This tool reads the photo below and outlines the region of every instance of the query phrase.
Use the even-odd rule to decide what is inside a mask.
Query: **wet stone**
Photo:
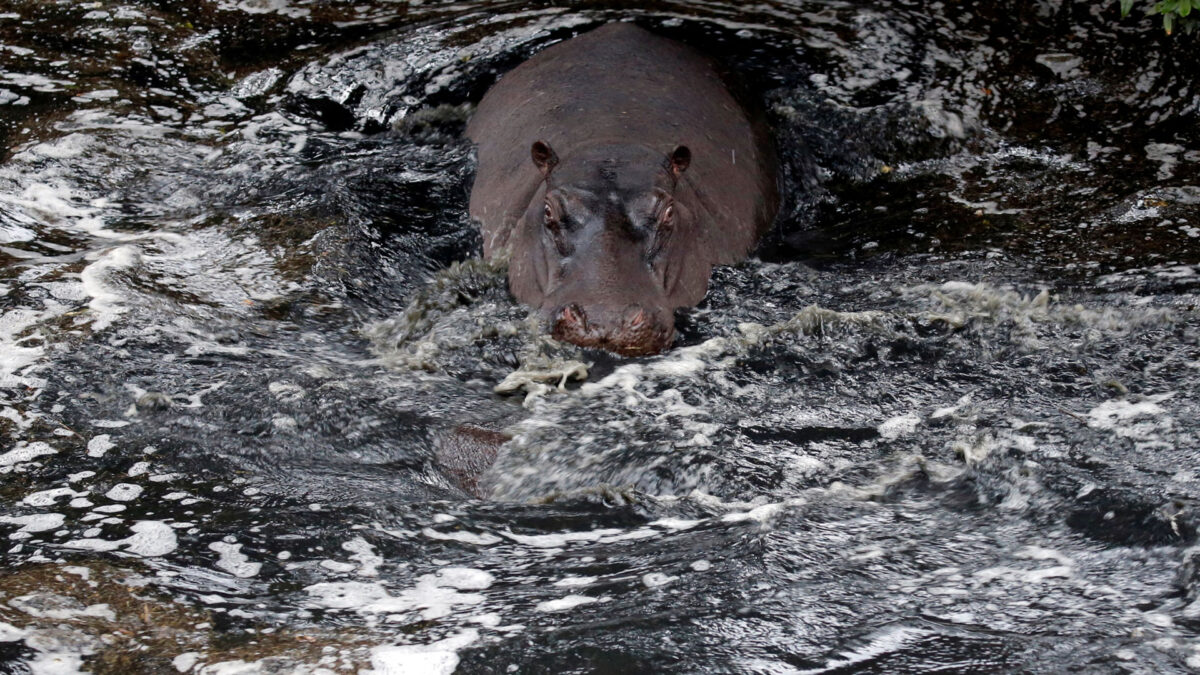
[[[144,411],[158,411],[165,410],[171,407],[172,403],[170,396],[160,392],[147,392],[138,398],[136,402],[137,408]]]

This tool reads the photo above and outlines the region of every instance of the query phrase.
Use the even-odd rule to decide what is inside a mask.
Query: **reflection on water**
[[[0,535],[0,672],[393,673],[406,672],[1180,672],[1200,667],[1195,542],[1200,233],[1194,49],[1101,3],[711,3],[539,3],[211,0],[205,2],[13,3],[0,16],[0,304]],[[770,116],[784,166],[785,215],[754,261],[716,271],[707,300],[679,317],[680,345],[662,356],[626,361],[553,342],[506,293],[503,269],[478,261],[479,241],[464,208],[473,166],[461,132],[474,102],[500,74],[541,48],[608,20],[630,19],[711,53],[739,75]],[[479,449],[458,439],[463,428],[502,429],[510,436],[490,470],[465,484],[445,455]]]

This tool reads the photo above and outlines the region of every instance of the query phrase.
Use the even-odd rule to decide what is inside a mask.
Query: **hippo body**
[[[771,225],[777,208],[774,153],[764,128],[732,96],[711,62],[691,49],[627,23],[613,23],[546,49],[502,77],[485,95],[469,123],[466,134],[477,146],[478,168],[470,199],[470,216],[481,225],[485,258],[509,254],[509,289],[518,300],[541,310],[559,339],[628,355],[651,354],[669,347],[674,337],[674,309],[696,305],[705,295],[712,265],[740,262]]]

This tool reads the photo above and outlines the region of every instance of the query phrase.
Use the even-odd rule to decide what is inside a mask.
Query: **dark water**
[[[1169,37],[1101,2],[925,3],[540,3],[253,0],[124,3],[8,2],[0,16],[0,433],[0,673],[576,673],[677,672],[786,673],[1184,672],[1200,667],[1200,557],[1195,550],[1200,472],[1200,150],[1195,38]],[[784,163],[785,213],[754,261],[717,271],[707,300],[679,317],[681,342],[664,356],[624,361],[551,342],[507,296],[502,270],[482,263],[465,205],[473,166],[461,132],[473,103],[501,73],[547,45],[615,19],[630,19],[711,53],[739,75],[770,118]],[[515,436],[480,482],[489,499],[470,498],[438,464],[452,429],[465,422],[504,427]],[[555,386],[585,365],[587,380]],[[506,378],[519,392],[493,393]]]

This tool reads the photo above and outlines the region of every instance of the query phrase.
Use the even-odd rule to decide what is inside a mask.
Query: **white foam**
[[[34,659],[26,664],[29,669],[30,675],[84,675],[86,671],[82,671],[83,654],[62,653],[64,652],[46,653],[38,653]]]
[[[592,576],[567,576],[553,583],[554,585],[560,587],[580,587],[589,585],[596,582],[599,578]]]
[[[889,440],[893,440],[902,436],[910,435],[914,432],[921,421],[920,417],[912,413],[887,419],[877,427],[879,435],[884,438]]]
[[[359,670],[359,675],[451,675],[456,669],[460,660],[457,652],[478,640],[478,630],[468,629],[448,638],[426,645],[411,645],[376,647],[371,650],[371,658],[372,670]]]
[[[199,660],[201,655],[197,652],[186,652],[177,656],[172,659],[172,664],[178,672],[186,672],[192,669]]]
[[[468,621],[482,625],[491,628],[497,628],[502,622],[502,617],[496,613],[487,613],[484,614],[467,617]]]
[[[155,557],[165,555],[175,550],[179,544],[173,528],[160,521],[141,521],[134,524],[130,529],[136,534],[126,539],[127,551],[134,554],[146,557]]]
[[[972,394],[967,394],[962,397],[953,405],[936,409],[929,417],[935,420],[954,415],[972,402]]]
[[[0,418],[7,419],[14,423],[22,432],[30,428],[35,420],[39,418],[38,414],[31,412],[24,414],[16,409],[11,407],[0,408]]]
[[[569,532],[552,534],[532,535],[520,535],[507,530],[502,533],[504,537],[525,545],[542,548],[560,548],[570,543],[579,542],[591,542],[599,540],[603,537],[622,534],[623,530],[610,528],[583,532]]]
[[[390,597],[388,592],[380,583],[362,582],[325,582],[306,587],[305,591],[310,595],[310,603],[318,607],[330,609],[353,609],[365,611],[377,601]]]
[[[277,68],[271,68],[253,73],[245,77],[231,88],[230,93],[236,98],[249,98],[263,94],[275,84],[283,76],[283,71]]]
[[[64,566],[60,569],[65,573],[73,574],[80,577],[85,581],[90,580],[91,573],[91,569],[83,566]]]
[[[0,82],[20,88],[30,88],[36,91],[48,93],[62,91],[62,87],[74,84],[70,80],[58,79],[53,79],[43,75],[32,73],[23,73],[8,71],[0,71]]]
[[[1053,560],[1065,566],[1073,566],[1074,563],[1072,559],[1057,550],[1038,546],[1030,545],[1021,548],[1014,553],[1015,557],[1034,560]]]
[[[800,499],[791,499],[784,502],[766,504],[754,507],[747,511],[729,513],[722,516],[721,521],[731,523],[753,521],[765,524],[789,507],[795,506],[805,503]]]
[[[277,398],[282,401],[289,402],[297,401],[305,397],[306,393],[304,388],[293,383],[277,382],[270,382],[267,389]]]
[[[0,642],[13,642],[21,640],[25,638],[27,634],[24,630],[7,623],[0,621]]]
[[[92,299],[89,303],[89,308],[95,316],[92,326],[93,331],[99,331],[108,327],[127,309],[124,305],[126,297],[109,282],[109,277],[113,272],[132,269],[142,261],[140,251],[132,245],[123,245],[108,250],[81,271],[80,276],[85,291]]]
[[[22,516],[0,516],[0,523],[7,523],[21,526],[18,532],[33,533],[47,531],[61,527],[65,521],[65,515],[56,513],[44,513]]]
[[[690,529],[706,521],[702,519],[697,520],[693,519],[669,518],[663,518],[650,523],[651,526],[657,526],[666,528],[672,530],[680,531]]]
[[[241,544],[226,542],[214,542],[209,545],[210,549],[220,554],[219,560],[215,563],[218,568],[222,569],[239,578],[248,578],[256,576],[261,569],[262,563],[249,562],[249,558],[241,552]]]
[[[429,528],[425,528],[421,531],[423,535],[432,539],[455,541],[472,544],[485,546],[494,544],[503,540],[499,537],[484,533],[475,533],[467,531],[457,531],[445,533]]]
[[[1043,568],[1026,572],[1023,577],[1025,581],[1036,583],[1051,578],[1068,578],[1073,576],[1074,572],[1073,568],[1066,566],[1051,566],[1053,567]]]
[[[1125,399],[1103,402],[1087,413],[1089,427],[1111,431],[1119,437],[1146,440],[1154,437],[1160,431],[1173,426],[1173,420],[1166,414],[1166,410],[1159,404],[1171,397],[1172,392],[1148,397],[1134,403]]]
[[[36,592],[7,600],[7,604],[11,607],[36,618],[59,620],[73,619],[79,617],[88,617],[115,620],[116,616],[107,603],[84,606],[73,599],[68,597],[45,592]]]
[[[483,602],[484,597],[477,593],[464,593],[463,590],[482,590],[490,587],[494,580],[491,574],[477,569],[452,567],[419,577],[414,587],[392,596],[381,584],[362,582],[319,583],[306,588],[313,606],[335,609],[352,609],[363,614],[419,612],[421,617],[427,620],[443,618],[462,606],[472,606]]]
[[[19,195],[0,193],[0,203],[8,203],[14,212],[20,214],[23,222],[40,223],[61,227],[73,225],[75,229],[94,236],[112,240],[129,238],[129,236],[106,229],[97,209],[93,207],[76,205],[79,197],[73,188],[55,183],[40,182],[36,179],[25,178],[30,181]],[[13,159],[37,159],[37,155],[21,153]]]
[[[13,222],[6,221],[0,224],[0,244],[5,244],[28,241],[32,241],[37,237],[37,233],[32,229],[17,224]]]
[[[102,552],[116,550],[124,546],[128,552],[146,557],[155,557],[165,555],[175,550],[179,544],[174,531],[168,524],[158,521],[138,521],[130,529],[134,534],[126,538],[115,540],[107,540],[95,538],[87,538],[69,541],[62,545],[69,548]]]
[[[363,576],[377,576],[379,566],[385,561],[364,538],[359,537],[343,544],[341,548],[355,554],[351,557],[359,562],[358,575]]]
[[[957,441],[952,444],[952,448],[959,454],[967,465],[974,467],[981,465],[996,450],[1006,446],[1028,454],[1033,452],[1036,448],[1036,442],[1032,438],[1017,434],[1003,434],[1003,442],[999,441],[990,434],[981,434],[973,437],[969,436]],[[1017,489],[1014,484],[1013,489]]]
[[[546,601],[540,603],[536,606],[536,610],[542,612],[554,612],[565,611],[580,606],[593,603],[598,602],[598,599],[590,596],[576,595],[572,594],[559,599]]]
[[[928,630],[905,627],[889,627],[872,636],[867,644],[855,649],[842,652],[839,659],[830,659],[822,668],[788,671],[795,674],[816,675],[822,673],[845,672],[854,669],[856,665],[872,661],[883,655],[903,649],[905,645],[931,634]]]
[[[489,588],[495,579],[489,572],[472,568],[450,567],[438,571],[435,576],[438,585],[461,589],[470,589],[479,590]]]
[[[251,14],[276,13],[291,18],[305,18],[312,12],[307,8],[293,6],[291,0],[222,0],[217,4],[221,10],[239,10]]]
[[[135,499],[141,495],[144,489],[141,485],[125,483],[121,483],[112,487],[105,495],[109,499],[122,502],[131,501]]]
[[[111,441],[111,436],[107,434],[101,434],[90,439],[87,445],[87,456],[95,458],[103,457],[106,452],[117,445]]]
[[[1147,159],[1158,162],[1160,166],[1156,178],[1161,181],[1171,178],[1179,161],[1178,155],[1183,154],[1187,149],[1183,146],[1169,143],[1149,143],[1144,148]]]
[[[94,142],[94,137],[77,133],[73,133],[59,138],[34,145],[17,156],[22,159],[28,159],[26,152],[45,157],[59,159],[64,159],[78,156],[84,153]]]
[[[656,588],[667,585],[679,577],[672,576],[659,572],[645,574],[642,578],[643,584],[648,588]]]
[[[986,583],[996,579],[1028,584],[1036,583],[1041,584],[1050,580],[1070,578],[1075,575],[1075,562],[1056,550],[1033,546],[1027,546],[1015,552],[1014,556],[1018,558],[1040,561],[1050,560],[1059,564],[1048,567],[1033,569],[1021,569],[1008,566],[1002,566],[987,568],[974,573],[974,577]]]
[[[1003,566],[992,567],[980,570],[972,575],[976,578],[985,583],[998,579],[1021,584],[1044,583],[1049,580],[1061,578],[1070,578],[1075,574],[1072,567],[1061,565],[1029,570]]]
[[[40,382],[28,377],[30,367],[44,356],[44,348],[40,346],[23,346],[18,344],[29,331],[33,330],[33,335],[38,335],[37,325],[47,319],[63,311],[63,306],[52,301],[46,301],[46,311],[39,311],[23,308],[12,308],[0,314],[0,386],[6,387],[29,386],[41,386]]]
[[[197,675],[265,675],[269,673],[281,673],[285,672],[289,675],[337,675],[336,671],[323,667],[287,660],[281,663],[279,657],[266,657],[260,660],[249,662],[239,659],[203,665],[196,671]],[[229,613],[236,616],[245,613],[233,610]],[[286,667],[286,671],[280,669]]]
[[[1142,615],[1150,624],[1160,628],[1171,628],[1174,624],[1174,620],[1170,615],[1160,612],[1148,612]]]
[[[26,496],[22,501],[23,504],[36,507],[41,507],[54,505],[61,497],[79,497],[87,495],[87,492],[77,492],[70,488],[66,487],[61,487],[32,493]]]
[[[31,443],[24,441],[18,441],[13,448],[14,449],[0,455],[0,467],[6,467],[29,461],[37,457],[57,453],[57,451],[45,442],[37,441]]]
[[[1083,58],[1069,53],[1041,53],[1034,58],[1035,62],[1046,67],[1061,79],[1066,80],[1074,79],[1081,74],[1079,69],[1083,62]]]
[[[949,199],[969,209],[976,210],[982,214],[995,215],[1008,215],[1019,214],[1025,211],[1025,209],[1019,208],[1004,208],[997,201],[993,200],[973,201],[952,193],[947,195]]]

